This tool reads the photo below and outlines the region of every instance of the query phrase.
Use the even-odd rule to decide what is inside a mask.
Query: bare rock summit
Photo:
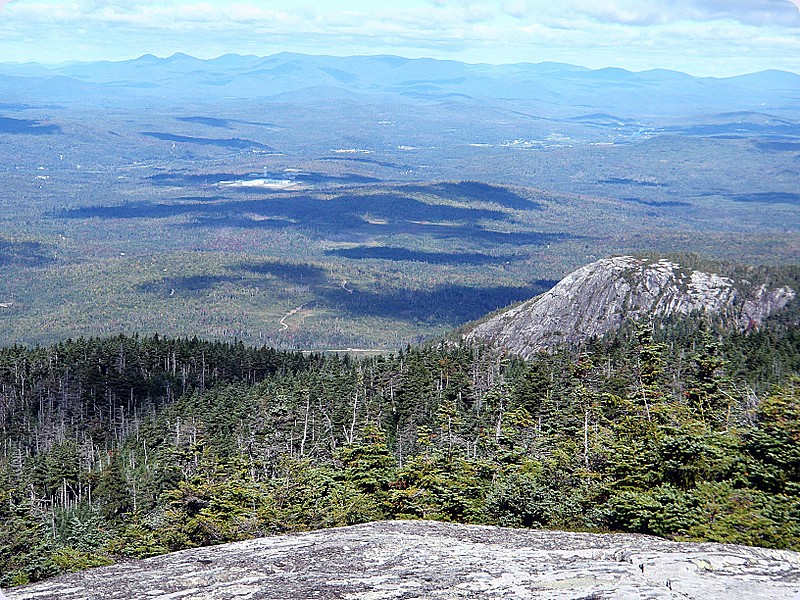
[[[149,559],[89,570],[6,591],[10,600],[94,600],[127,599],[180,600],[275,599],[420,600],[427,599],[525,599],[570,600],[585,599],[794,600],[800,589],[800,553],[711,543],[679,543],[642,535],[569,533],[510,529],[417,521],[373,523],[329,530],[271,537],[174,553]]]
[[[736,281],[729,277],[687,268],[668,259],[652,260],[623,256],[596,261],[568,275],[549,291],[490,318],[474,327],[464,336],[468,339],[484,341],[526,358],[568,342],[577,342],[600,336],[619,327],[624,321],[697,312],[724,316],[728,321],[742,329],[759,325],[767,317],[785,307],[796,295],[796,291],[787,286],[771,288],[765,284],[755,285],[746,280]]]

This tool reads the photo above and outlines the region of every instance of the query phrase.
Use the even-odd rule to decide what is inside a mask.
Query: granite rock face
[[[623,256],[598,261],[581,268],[567,276],[549,291],[491,318],[475,327],[466,334],[467,339],[485,341],[526,358],[566,342],[576,342],[599,336],[619,327],[626,320],[635,320],[653,315],[659,317],[700,311],[712,314],[723,314],[729,322],[742,329],[759,325],[766,317],[784,308],[797,293],[789,287],[770,288],[764,284],[757,288],[748,282],[737,282],[717,274],[688,269],[668,260],[651,261]]]
[[[373,523],[331,530],[271,537],[200,549],[189,550],[144,560],[90,570],[6,591],[10,600],[204,599],[317,599],[377,600],[402,599],[571,599],[794,600],[800,591],[800,553],[718,544],[677,543],[642,535],[566,533],[409,521]]]

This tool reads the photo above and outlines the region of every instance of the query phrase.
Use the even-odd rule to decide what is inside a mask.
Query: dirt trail
[[[287,312],[280,320],[279,322],[282,328],[282,331],[286,331],[290,328],[286,322],[287,319],[301,311],[305,306],[309,304],[309,301],[296,307]]]

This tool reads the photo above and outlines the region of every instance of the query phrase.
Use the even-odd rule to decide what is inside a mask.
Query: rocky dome
[[[205,599],[334,599],[367,600],[398,599],[613,599],[793,600],[800,589],[800,553],[709,543],[679,543],[642,535],[566,533],[551,531],[520,530],[416,521],[374,523],[299,534],[277,536],[179,552],[144,560],[94,569],[6,591],[10,600]]]
[[[787,286],[772,288],[711,273],[690,269],[670,260],[648,260],[624,256],[596,261],[568,275],[549,291],[486,320],[473,328],[465,335],[467,339],[485,341],[527,358],[542,350],[549,350],[565,342],[576,342],[602,335],[618,327],[626,320],[635,320],[650,316],[660,317],[699,311],[711,314],[721,314],[742,329],[760,324],[766,317],[783,308],[795,295],[795,291]]]

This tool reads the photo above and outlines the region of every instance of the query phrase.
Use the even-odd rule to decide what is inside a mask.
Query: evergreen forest
[[[0,426],[0,589],[73,571],[255,537],[390,519],[423,519],[514,527],[649,534],[677,540],[708,540],[800,551],[800,301],[796,298],[780,314],[735,332],[750,298],[771,309],[770,290],[784,286],[800,292],[800,75],[774,70],[733,77],[699,77],[654,67],[640,72],[557,63],[480,64],[382,54],[379,28],[367,37],[372,56],[314,56],[288,51],[268,56],[226,54],[206,61],[184,54],[98,62],[0,63]],[[575,269],[609,256],[671,257],[684,283],[694,268],[732,281],[735,299],[723,317],[700,314],[627,324],[611,335],[521,360],[500,348],[468,344],[456,328],[545,292]],[[95,15],[84,22],[65,9],[91,47],[91,24],[113,16],[115,33],[138,11],[158,16],[159,46],[182,43],[191,30],[203,32],[198,46],[207,55],[214,22],[205,12],[185,30],[134,2],[77,2]],[[736,23],[722,13],[785,27],[787,2],[775,2],[775,10],[702,10],[726,32]],[[236,19],[234,38],[275,25],[273,16]],[[293,15],[284,35],[259,36],[259,48],[292,49]],[[36,3],[0,1],[0,12],[11,21]],[[42,11],[42,39],[61,16]],[[135,50],[117,39],[114,56]]]
[[[3,348],[0,357],[0,587],[19,585],[68,571],[259,536],[389,519],[424,519],[566,530],[642,532],[679,540],[707,540],[800,550],[800,334],[793,311],[746,333],[726,331],[707,318],[696,316],[633,324],[608,337],[522,361],[493,349],[466,345],[455,335],[391,354],[358,358],[347,355],[291,352],[233,342],[134,336],[73,339],[47,346]]]

